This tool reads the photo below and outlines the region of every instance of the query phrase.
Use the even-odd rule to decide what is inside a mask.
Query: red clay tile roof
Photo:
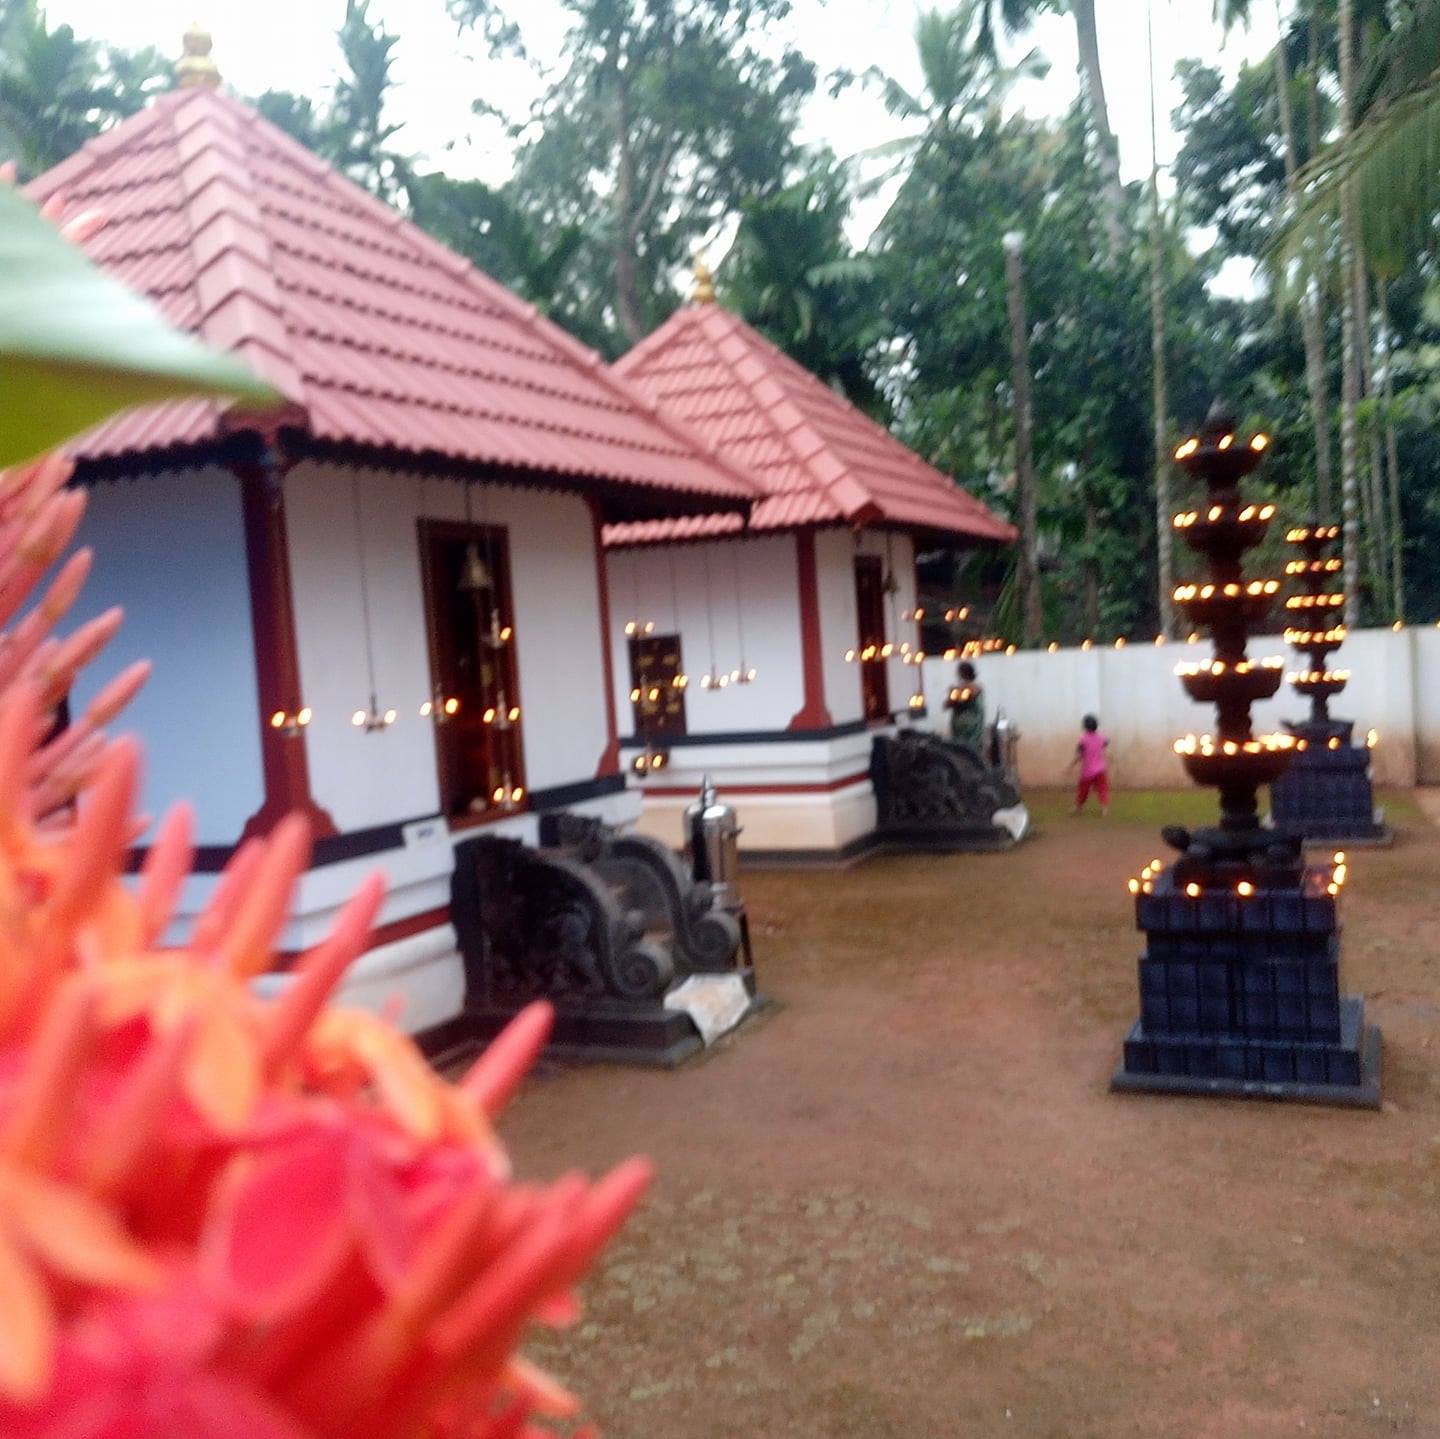
[[[669,541],[705,540],[741,534],[746,530],[745,516],[732,512],[719,512],[606,524],[601,534],[605,545],[615,547]]]
[[[750,514],[751,530],[788,528],[811,524],[886,524],[985,541],[1012,542],[1017,531],[734,315],[714,303],[684,307],[617,362],[613,368],[664,411],[701,435],[714,451],[760,483],[767,495]],[[681,535],[668,520],[607,528],[606,543],[618,544],[698,537],[691,526]]]
[[[238,100],[199,87],[166,94],[33,182],[28,193],[39,201],[61,192],[70,206],[103,209],[109,220],[84,246],[110,273],[149,297],[173,323],[243,357],[287,398],[307,432],[318,439],[731,499],[753,498],[754,486],[608,370],[602,359],[487,276],[357,187]],[[107,423],[71,447],[82,457],[116,456],[202,442],[245,423],[209,401],[188,401],[133,410]]]

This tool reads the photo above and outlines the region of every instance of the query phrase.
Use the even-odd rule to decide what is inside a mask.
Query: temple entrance
[[[888,720],[890,716],[888,689],[887,662],[882,653],[885,642],[885,579],[882,561],[878,556],[857,556],[855,560],[858,630],[863,711],[866,721]]]
[[[514,811],[526,798],[508,538],[505,529],[422,519],[419,528],[432,682],[430,704],[436,739],[441,804],[446,815],[456,820]]]

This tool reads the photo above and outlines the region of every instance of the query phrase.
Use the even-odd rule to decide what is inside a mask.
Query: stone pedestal
[[[549,1000],[556,1018],[547,1052],[555,1057],[672,1066],[702,1049],[703,1036],[689,1013],[668,1001],[693,976],[738,976],[754,1010],[761,1005],[738,918],[717,906],[711,886],[693,881],[672,854],[654,841],[620,834],[581,816],[547,816],[539,849],[512,839],[481,836],[456,845],[451,912],[468,980],[463,1035],[475,1041],[492,1038],[531,1000]]]
[[[1362,998],[1341,995],[1336,905],[1327,871],[1308,867],[1272,886],[1261,880],[1245,895],[1229,890],[1188,894],[1176,872],[1162,873],[1137,900],[1137,920],[1149,943],[1139,962],[1140,1016],[1125,1038],[1122,1062],[1111,1083],[1115,1090],[1284,1100],[1379,1108],[1381,1033],[1366,1023]]]
[[[1384,844],[1394,838],[1374,804],[1369,748],[1353,743],[1353,721],[1330,721],[1287,723],[1286,729],[1302,742],[1288,769],[1271,788],[1271,822],[1277,831],[1319,843]]]
[[[893,736],[877,736],[872,749],[871,772],[877,803],[876,840],[888,847],[902,850],[951,852],[1005,849],[1016,843],[1026,826],[1006,823],[1022,802],[1012,774],[988,763],[971,747],[918,731],[903,731]]]

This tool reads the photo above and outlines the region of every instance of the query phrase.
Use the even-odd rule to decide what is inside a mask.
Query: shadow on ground
[[[533,1352],[582,1392],[609,1439],[990,1439],[1268,1439],[1268,1435],[1440,1435],[1440,1174],[1440,948],[1434,929],[1440,838],[1405,797],[1390,802],[1402,836],[1393,850],[1354,855],[1346,908],[1346,970],[1385,1032],[1387,1105],[1381,1115],[1247,1104],[1109,1096],[1105,1086],[1135,1004],[1136,935],[1124,878],[1157,851],[1157,824],[1206,817],[1196,796],[1120,795],[1109,819],[1069,818],[1060,794],[1037,797],[1037,838],[1009,855],[882,859],[849,873],[755,874],[746,880],[764,985],[778,1008],[700,1063],[672,1075],[601,1068],[553,1074],[530,1084],[504,1126],[522,1173],[601,1167],[637,1149],[655,1157],[661,1175],[654,1197],[589,1286],[582,1325]]]

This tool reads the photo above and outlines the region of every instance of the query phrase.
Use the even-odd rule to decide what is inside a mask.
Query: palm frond
[[[1381,275],[1394,276],[1416,257],[1440,253],[1436,219],[1440,212],[1440,73],[1433,69],[1428,78],[1399,97],[1378,103],[1345,142],[1327,148],[1300,176],[1294,209],[1270,248],[1267,259],[1283,273],[1304,266],[1336,222],[1343,187],[1352,186],[1358,237],[1371,264]]]
[[[1377,106],[1399,99],[1431,80],[1440,64],[1440,0],[1423,0],[1398,16],[1393,29],[1383,33],[1361,83],[1357,97],[1357,112],[1362,118]]]

